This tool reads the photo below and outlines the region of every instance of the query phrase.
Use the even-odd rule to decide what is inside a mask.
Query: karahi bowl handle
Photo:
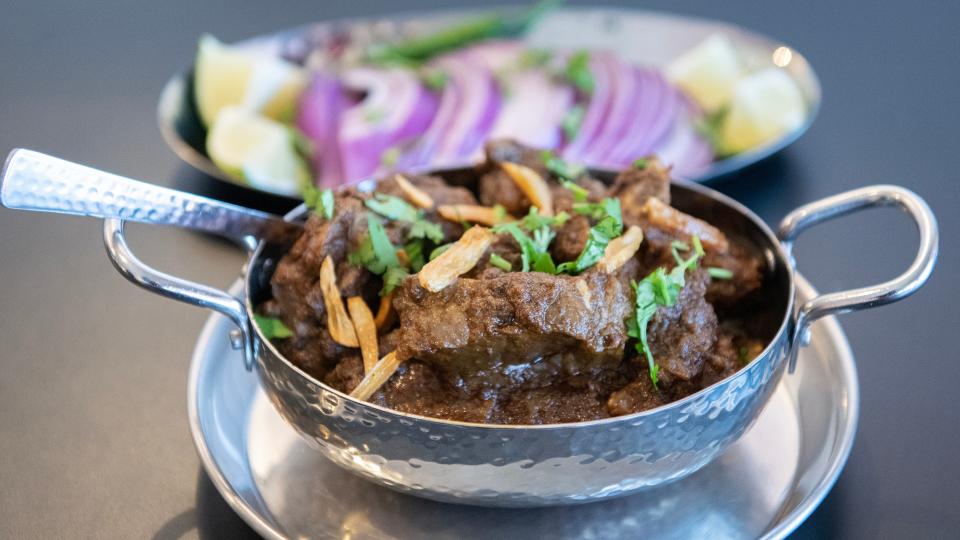
[[[798,349],[808,341],[809,326],[816,320],[826,316],[879,306],[903,299],[917,291],[927,280],[931,274],[938,255],[938,229],[935,217],[926,202],[914,192],[901,187],[889,185],[876,185],[857,189],[829,197],[797,208],[782,220],[777,234],[794,268],[796,264],[792,251],[795,240],[804,230],[823,222],[868,208],[890,206],[898,207],[911,217],[918,229],[920,238],[917,254],[908,269],[899,276],[879,284],[843,291],[819,295],[799,306],[793,318],[789,335],[789,348],[788,368],[791,373],[795,370]]]
[[[214,310],[228,317],[237,327],[237,331],[231,333],[231,344],[235,349],[243,350],[246,369],[252,370],[257,357],[257,344],[253,324],[246,310],[244,301],[223,291],[164,273],[145,264],[134,254],[127,244],[124,232],[124,221],[117,219],[105,219],[103,232],[105,248],[112,263],[119,273],[133,283],[156,294],[189,304]]]

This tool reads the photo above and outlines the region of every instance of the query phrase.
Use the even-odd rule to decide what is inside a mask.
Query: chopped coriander
[[[545,252],[548,248],[550,243],[556,235],[549,227],[543,226],[533,231],[533,242],[539,252]]]
[[[722,151],[723,145],[721,134],[721,128],[726,118],[730,107],[725,105],[713,112],[706,115],[695,124],[696,131],[708,141],[717,156],[722,156],[726,154]]]
[[[622,233],[622,217],[620,201],[617,197],[612,198],[606,198],[598,203],[578,202],[573,204],[573,211],[580,214],[586,215],[597,221],[604,219],[606,217],[613,217],[618,226],[619,231],[617,237]]]
[[[447,83],[449,78],[446,72],[439,70],[429,70],[422,73],[421,79],[425,86],[430,89],[436,91],[443,90]]]
[[[438,243],[443,239],[443,231],[440,225],[425,219],[423,211],[419,210],[400,198],[380,193],[376,193],[373,198],[367,200],[365,204],[369,209],[384,217],[393,220],[408,222],[411,226],[407,234],[408,240],[425,239]]]
[[[443,253],[449,249],[454,243],[448,243],[443,245],[439,246],[431,251],[428,258],[429,261],[432,261],[438,257]]]
[[[559,178],[565,180],[574,180],[584,173],[585,168],[581,165],[567,162],[557,156],[549,150],[544,150],[541,155],[545,166],[547,170]]]
[[[586,202],[589,195],[589,193],[586,189],[579,185],[571,181],[567,180],[561,180],[561,184],[567,189],[571,191],[575,202]]]
[[[360,266],[375,274],[382,275],[385,287],[380,291],[381,296],[388,294],[408,274],[407,270],[401,267],[395,246],[391,243],[382,224],[371,213],[367,215],[368,226],[368,233],[360,245],[358,249],[348,254],[348,262],[356,266]]]
[[[536,254],[532,258],[532,266],[534,271],[546,273],[553,275],[559,273],[550,253],[545,251]]]
[[[520,55],[518,64],[521,68],[526,69],[545,66],[547,64],[553,59],[553,52],[546,49],[525,49]]]
[[[334,214],[334,195],[331,189],[320,190],[311,184],[304,186],[302,194],[306,206],[311,209],[318,215],[323,217],[328,220],[332,219]]]
[[[613,216],[608,215],[590,229],[584,248],[575,260],[563,263],[557,268],[558,272],[577,274],[582,272],[596,264],[603,256],[607,246],[612,239],[622,234],[622,224]]]
[[[489,258],[490,264],[507,272],[511,271],[512,267],[511,263],[505,259],[495,253],[492,253]]]
[[[582,125],[586,110],[582,105],[574,105],[567,110],[561,121],[561,129],[567,142],[571,141],[576,138]]]
[[[395,166],[399,159],[401,154],[400,148],[396,147],[391,147],[384,151],[381,157],[381,163],[384,167],[391,168]]]
[[[553,232],[547,227],[539,229],[534,233],[534,238],[529,237],[517,222],[511,222],[498,225],[493,228],[494,233],[509,233],[521,247],[521,268],[524,273],[532,268],[536,271],[546,272],[556,274],[556,267],[547,249],[549,243],[553,237]]]
[[[714,267],[708,267],[707,270],[711,278],[724,280],[733,278],[733,271],[724,268]]]
[[[400,266],[396,253],[396,249],[390,241],[382,224],[373,215],[368,215],[368,233],[357,250],[348,255],[348,262],[356,266],[361,266],[378,275],[383,274],[388,268]]]
[[[391,293],[409,274],[407,270],[396,265],[395,267],[388,267],[382,276],[383,282],[383,287],[380,292],[380,296],[385,296]]]
[[[547,216],[539,213],[539,209],[535,206],[531,206],[527,216],[521,220],[521,225],[529,231],[533,232],[539,229],[563,225],[570,217],[566,212],[561,212],[555,216]]]
[[[410,269],[414,272],[419,272],[422,267],[425,263],[423,249],[423,239],[414,239],[404,244],[404,250],[408,258]]]
[[[412,223],[418,220],[419,214],[417,209],[402,199],[397,197],[380,193],[375,193],[373,197],[365,201],[365,205],[371,210],[391,220],[398,220]]]
[[[293,336],[293,332],[278,318],[263,316],[255,314],[254,318],[257,325],[267,339],[284,339]]]
[[[506,218],[507,214],[505,207],[500,204],[496,204],[493,208],[493,215],[495,223],[499,223],[503,222]]]
[[[650,161],[646,158],[638,158],[632,163],[632,167],[637,170],[645,170],[648,165]]]
[[[363,112],[363,117],[366,122],[372,124],[377,124],[387,117],[387,113],[383,109],[371,108],[366,108]]]
[[[409,239],[428,239],[436,243],[443,241],[444,234],[442,228],[439,224],[429,221],[420,217],[418,220],[414,221],[407,235]]]
[[[635,311],[631,319],[627,321],[628,335],[637,339],[636,350],[647,358],[651,379],[655,387],[658,383],[659,368],[654,359],[647,340],[647,326],[659,306],[670,307],[676,304],[679,295],[685,283],[685,272],[694,268],[704,253],[698,237],[694,236],[691,240],[694,252],[688,259],[680,261],[669,273],[662,267],[656,269],[638,283],[632,283],[635,293]],[[672,246],[675,256],[680,244],[687,245],[681,242],[674,242]]]
[[[564,71],[564,75],[570,83],[584,94],[589,95],[593,92],[594,86],[594,80],[589,68],[590,64],[590,56],[587,50],[580,50],[569,57]]]
[[[671,252],[674,259],[678,265],[683,263],[684,259],[680,256],[679,251],[688,251],[690,248],[688,244],[682,241],[678,240],[671,241]]]
[[[399,266],[399,261],[396,254],[396,248],[391,242],[382,224],[373,217],[368,215],[369,237],[375,257],[387,268]]]

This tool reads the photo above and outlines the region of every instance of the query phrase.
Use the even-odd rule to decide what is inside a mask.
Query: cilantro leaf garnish
[[[334,195],[331,189],[320,190],[312,184],[306,184],[303,189],[302,196],[307,207],[312,210],[318,215],[328,220],[332,219],[334,214]]]
[[[579,185],[571,181],[567,180],[561,180],[561,184],[572,193],[575,202],[579,203],[586,202],[589,195],[589,193],[586,189]]]
[[[547,216],[539,213],[539,209],[535,206],[531,206],[527,216],[524,217],[521,221],[522,226],[529,231],[533,232],[539,229],[563,225],[570,217],[566,212],[561,212],[555,216]]]
[[[685,272],[694,268],[704,252],[698,237],[694,236],[691,240],[694,252],[689,258],[679,260],[678,264],[669,273],[662,267],[656,269],[639,282],[630,283],[635,291],[635,311],[632,317],[627,321],[628,335],[638,340],[635,346],[637,351],[645,356],[648,362],[651,380],[656,388],[658,381],[659,368],[654,359],[648,343],[647,334],[647,326],[659,306],[670,307],[676,304],[677,299],[685,283]],[[685,244],[681,242],[674,242],[672,248],[676,256]]]
[[[401,198],[376,192],[374,197],[365,201],[365,205],[371,210],[382,216],[392,220],[410,223],[411,227],[407,235],[407,239],[429,239],[436,243],[443,240],[443,232],[441,226],[426,219],[423,211],[412,206]]]
[[[646,158],[638,158],[632,163],[632,167],[637,170],[645,170],[648,165],[650,161]]]
[[[582,202],[574,204],[574,211],[599,220],[590,230],[584,248],[575,260],[560,264],[556,271],[578,274],[595,265],[603,256],[610,241],[623,233],[623,225],[619,198],[606,198],[598,203],[590,203]]]
[[[521,247],[521,268],[525,273],[532,268],[536,271],[546,272],[556,274],[556,267],[547,249],[554,233],[547,227],[535,230],[533,239],[527,235],[517,221],[494,226],[492,230],[496,233],[509,233]]]
[[[495,204],[493,207],[493,214],[495,223],[499,223],[503,222],[506,218],[507,213],[506,209],[503,205],[499,204]]]
[[[401,155],[401,151],[399,147],[391,147],[384,151],[380,159],[381,163],[384,167],[391,168],[395,166]]]
[[[580,176],[586,170],[583,165],[566,162],[549,150],[544,150],[541,155],[545,166],[547,170],[562,180],[574,180]]]
[[[511,263],[502,257],[492,252],[489,258],[490,264],[507,272],[511,271],[512,267]]]
[[[622,216],[619,198],[606,198],[598,203],[582,202],[578,202],[574,203],[572,208],[574,212],[588,216],[595,220],[601,220],[608,216],[614,217],[622,232]]]
[[[442,228],[439,224],[426,220],[421,217],[416,221],[414,221],[407,235],[408,239],[428,239],[436,243],[443,241],[444,235]]]
[[[390,241],[382,224],[372,215],[368,215],[368,233],[356,251],[352,252],[348,255],[348,262],[356,266],[361,266],[375,274],[383,274],[389,267],[399,267],[399,261],[396,254],[396,249]]]
[[[383,286],[380,292],[380,296],[385,296],[391,293],[409,274],[407,270],[401,267],[389,267],[384,273],[382,277],[383,281]]]
[[[574,105],[567,110],[561,121],[561,128],[564,135],[564,139],[569,142],[575,139],[582,125],[586,110],[582,105]]]
[[[267,339],[284,339],[293,336],[293,332],[278,318],[259,315],[255,314],[254,317],[256,324]]]
[[[621,234],[622,228],[618,231],[618,223],[611,215],[603,219],[590,229],[587,240],[582,251],[574,261],[562,263],[557,268],[558,272],[564,272],[574,274],[579,274],[596,264],[603,256],[610,241]]]
[[[421,76],[422,81],[426,87],[432,90],[437,91],[443,90],[446,85],[449,78],[448,74],[441,70],[428,70],[423,72]]]
[[[423,243],[422,239],[414,239],[404,245],[404,250],[407,256],[410,268],[414,272],[419,272],[425,263],[423,249]]]
[[[584,94],[589,95],[593,92],[594,86],[594,80],[589,68],[590,62],[590,56],[587,50],[580,50],[569,57],[564,70],[564,75],[570,83]]]
[[[380,193],[375,193],[373,197],[365,201],[365,205],[371,210],[391,220],[396,220],[409,222],[413,222],[417,221],[419,214],[417,209],[402,199],[397,197]]]
[[[734,275],[732,271],[728,269],[717,267],[708,267],[707,270],[712,279],[721,279],[723,280],[732,279],[733,275]]]
[[[721,135],[721,129],[729,111],[729,106],[725,105],[710,113],[705,116],[699,121],[694,126],[697,132],[706,139],[711,146],[718,157],[722,157],[727,155],[723,150],[723,143]]]

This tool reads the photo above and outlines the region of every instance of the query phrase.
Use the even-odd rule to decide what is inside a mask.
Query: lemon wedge
[[[668,79],[687,93],[705,110],[709,112],[715,111],[730,100],[738,81],[745,73],[745,69],[735,48],[728,38],[720,34],[714,34],[676,59],[667,66],[666,71]]]
[[[737,84],[731,100],[727,114],[720,127],[720,140],[724,153],[735,153],[750,149],[775,140],[784,134],[799,128],[806,119],[806,104],[802,94],[793,79],[780,68],[769,68],[754,73],[740,80]]]
[[[200,40],[195,68],[194,89],[195,99],[201,119],[206,126],[210,126],[222,108],[233,105],[242,106],[251,110],[261,112],[276,120],[287,121],[291,119],[298,99],[307,82],[307,77],[302,69],[279,58],[256,54],[225,45],[210,35],[203,35]]]
[[[283,124],[240,106],[224,106],[218,113],[207,135],[206,146],[208,154],[216,165],[231,176],[256,188],[275,193],[295,197],[299,195],[304,185],[311,181],[310,171],[303,158],[298,152],[294,132]]]

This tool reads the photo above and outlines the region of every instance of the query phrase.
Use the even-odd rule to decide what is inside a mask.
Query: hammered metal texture
[[[782,333],[774,345],[738,374],[692,397],[653,411],[588,423],[548,426],[524,427],[468,425],[414,417],[352,401],[315,383],[265,346],[258,357],[258,374],[269,397],[279,412],[301,435],[336,464],[374,482],[400,491],[440,501],[491,506],[518,507],[579,503],[619,496],[681,478],[705,466],[744,433],[761,411],[782,373],[786,354],[785,339]]]
[[[183,227],[215,233],[238,239],[250,234],[259,235],[266,223],[281,222],[275,216],[195,195],[174,190],[108,173],[33,151],[18,149],[11,153],[4,169],[4,179],[0,191],[0,200],[9,208],[121,219]]]

